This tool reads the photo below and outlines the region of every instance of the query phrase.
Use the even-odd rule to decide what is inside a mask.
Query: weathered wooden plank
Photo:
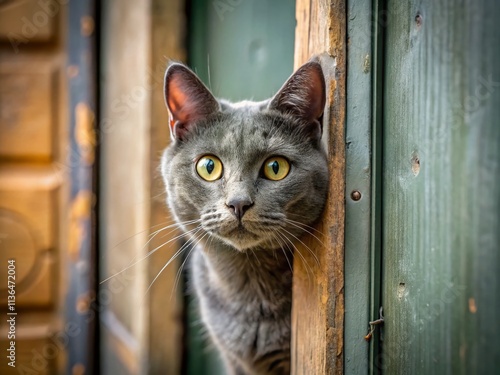
[[[346,188],[345,237],[345,309],[344,332],[344,374],[353,375],[367,373],[369,344],[365,339],[368,329],[370,305],[371,227],[371,201],[372,197],[371,182],[372,125],[371,121],[372,109],[372,0],[348,0],[347,25],[347,37],[349,45],[347,52],[346,117]]]
[[[316,0],[310,1],[298,0],[296,7],[297,28],[296,33],[295,67],[299,66],[316,54],[322,54],[321,60],[328,89],[326,109],[324,120],[324,135],[329,155],[331,176],[328,201],[323,218],[318,227],[322,234],[322,243],[312,238],[304,240],[312,251],[305,248],[299,249],[304,259],[299,256],[295,256],[292,317],[292,374],[341,374],[343,370],[344,274],[344,213],[345,167],[344,163],[345,147],[344,131],[345,111],[346,49],[346,15],[345,0]],[[317,263],[313,251],[319,259]]]
[[[500,52],[498,45],[500,34],[500,3],[496,1],[429,1],[389,1],[387,12],[384,142],[383,221],[384,267],[383,294],[385,317],[382,369],[388,374],[493,374],[500,368],[500,348],[498,342],[500,307],[500,230],[500,197],[498,185],[500,180]]]
[[[118,272],[146,255],[150,218],[150,148],[151,91],[148,71],[151,55],[151,13],[150,2],[119,1],[113,0],[102,3],[102,61],[100,69],[101,84],[101,114],[99,139],[100,145],[100,169],[99,204],[100,214],[99,231],[101,280]],[[147,261],[142,261],[103,285],[98,292],[102,350],[101,373],[139,374],[147,371],[149,320],[146,291],[149,284]]]
[[[169,1],[153,0],[151,12],[152,19],[151,54],[149,80],[151,91],[151,108],[150,163],[149,170],[151,182],[150,200],[150,234],[154,235],[156,231],[174,222],[166,207],[165,198],[165,188],[158,172],[161,153],[170,141],[167,110],[165,106],[163,88],[163,80],[168,58],[177,61],[186,61],[186,53],[184,42],[185,24],[185,0],[173,0]],[[150,290],[148,296],[149,303],[148,374],[180,374],[183,350],[183,297],[180,289],[182,282],[176,284],[175,282],[181,259],[179,258],[162,271],[161,275]],[[152,281],[179,248],[179,242],[173,241],[164,246],[148,258],[148,280]],[[148,246],[151,251],[164,244],[180,233],[170,230],[164,230],[152,239]]]

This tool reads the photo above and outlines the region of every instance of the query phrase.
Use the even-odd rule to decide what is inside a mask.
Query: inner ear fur
[[[182,139],[186,133],[190,131],[197,121],[214,113],[219,110],[219,104],[207,88],[191,70],[182,64],[175,63],[170,65],[165,74],[164,89],[165,101],[170,114],[170,128],[173,139]]]

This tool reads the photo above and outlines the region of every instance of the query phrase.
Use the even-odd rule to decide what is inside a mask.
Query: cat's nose
[[[235,198],[236,199],[231,199],[227,204],[228,207],[232,212],[238,219],[239,220],[241,220],[246,211],[252,206],[253,206],[253,202],[251,200],[247,199]]]

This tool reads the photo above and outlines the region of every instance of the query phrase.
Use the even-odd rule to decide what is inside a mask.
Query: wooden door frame
[[[370,368],[370,353],[376,353],[378,334],[369,343],[365,338],[369,330],[369,321],[378,318],[379,304],[379,268],[380,256],[378,230],[375,225],[379,207],[375,199],[378,182],[372,177],[379,161],[379,138],[372,137],[372,119],[379,118],[374,82],[380,71],[377,59],[379,54],[374,47],[374,26],[378,25],[374,15],[377,11],[370,0],[297,0],[297,17],[295,67],[299,67],[313,55],[318,55],[324,70],[327,86],[327,103],[324,118],[324,139],[328,153],[331,179],[327,206],[322,220],[318,227],[323,244],[313,239],[305,239],[306,244],[318,256],[318,263],[307,249],[302,250],[307,266],[299,257],[295,257],[292,320],[292,374],[366,374]]]
[[[167,2],[160,0],[151,0],[151,55],[150,68],[155,84],[151,93],[150,172],[151,179],[150,188],[151,203],[150,208],[150,233],[154,234],[155,230],[165,226],[165,221],[174,221],[166,206],[165,189],[159,171],[160,155],[170,142],[170,130],[168,124],[168,113],[165,105],[163,79],[168,61],[187,61],[187,52],[185,38],[187,23],[185,12],[185,0],[171,0]],[[179,288],[182,284],[182,280],[176,281],[181,259],[177,258],[161,273],[163,285],[151,289],[148,297],[149,303],[149,331],[148,335],[149,359],[148,373],[152,375],[161,373],[180,374],[182,370],[184,337],[183,293]],[[178,242],[173,241],[161,248],[163,250],[152,255],[148,261],[148,279],[153,280],[159,273],[158,265],[166,264],[178,249]],[[167,241],[168,237],[156,236],[149,244],[149,251],[153,250]],[[180,233],[176,231],[169,234],[169,239]]]
[[[324,137],[328,152],[330,175],[329,195],[323,218],[318,227],[322,235],[322,242],[305,239],[312,251],[301,250],[306,262],[301,262],[301,257],[295,257],[292,314],[292,373],[296,375],[303,374],[342,374],[344,362],[344,235],[345,213],[345,122],[346,96],[346,0],[297,0],[296,7],[297,22],[295,46],[295,68],[306,62],[312,55],[319,55],[324,72],[327,86],[327,100],[323,123],[324,127]],[[316,253],[317,261],[312,253]]]
[[[119,275],[115,284],[102,284],[98,295],[111,296],[112,302],[103,299],[100,303],[103,350],[110,354],[100,371],[116,371],[118,367],[130,374],[181,373],[183,349],[182,295],[173,291],[179,264],[178,260],[171,263],[149,289],[150,284],[177,249],[175,241],[160,246],[177,235],[171,231],[155,232],[173,222],[166,208],[165,193],[159,169],[160,155],[170,140],[167,111],[163,97],[163,77],[169,60],[186,61],[184,38],[186,24],[184,0],[151,0],[142,2],[111,1],[103,3],[102,30],[102,106],[100,124],[102,136],[99,143],[102,149],[100,199],[100,227],[101,280],[124,269],[129,265],[139,260],[133,267]],[[130,185],[134,180],[136,188],[125,190],[131,195],[118,197],[120,190]],[[135,311],[134,323],[124,310]],[[160,248],[147,258],[147,253]],[[134,45],[134,49],[126,48],[130,43]],[[124,233],[119,227],[128,228]]]

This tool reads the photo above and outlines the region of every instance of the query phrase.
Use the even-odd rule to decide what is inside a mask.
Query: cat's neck
[[[291,286],[292,278],[293,254],[287,249],[283,249],[279,248],[274,250],[262,249],[254,249],[241,252],[219,241],[209,242],[199,249],[203,259],[210,282],[217,286],[221,290],[226,290],[228,293],[250,289],[266,298],[273,298],[273,294],[279,290],[283,290],[284,285]]]

